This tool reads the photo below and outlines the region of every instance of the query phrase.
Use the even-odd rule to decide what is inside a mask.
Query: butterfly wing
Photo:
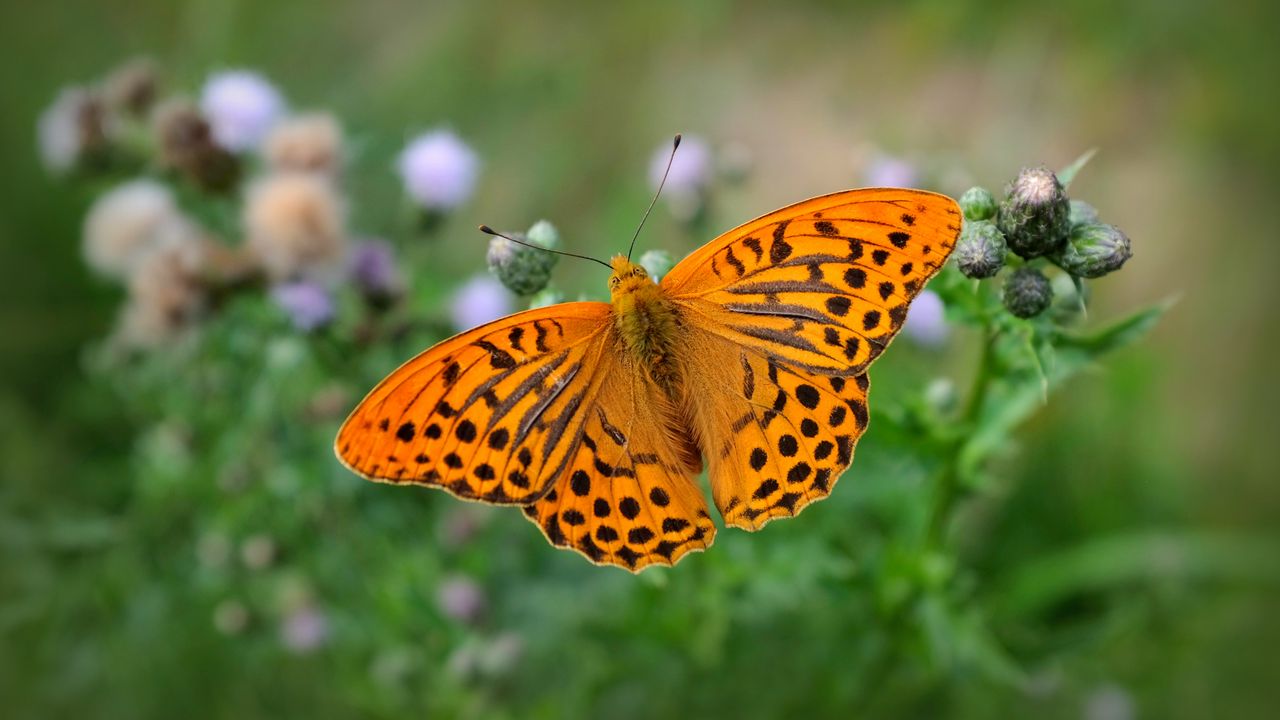
[[[959,207],[948,197],[915,190],[867,189],[824,195],[766,215],[719,237],[677,265],[661,282],[691,328],[685,380],[698,395],[687,402],[708,462],[714,499],[727,524],[755,530],[774,517],[793,515],[815,500],[825,497],[852,460],[855,445],[868,423],[866,370],[901,329],[909,303],[948,258],[960,228]]]
[[[549,493],[525,508],[525,514],[542,529],[547,539],[555,545],[574,549],[596,564],[614,564],[635,572],[653,564],[672,565],[686,553],[710,547],[716,531],[695,478],[702,468],[695,446],[680,423],[672,402],[626,354],[617,351],[603,357],[602,387],[591,407],[585,407],[581,440],[569,465]]]
[[[404,364],[375,387],[346,420],[334,444],[338,456],[351,470],[373,481],[438,486],[462,498],[502,504],[527,504],[542,496],[575,456],[576,442],[600,389],[600,369],[610,326],[610,306],[603,303],[578,302],[551,306],[515,314],[445,340]]]
[[[771,213],[724,234],[683,260],[661,282],[664,289],[683,304],[698,326],[799,369],[852,377],[863,373],[897,333],[906,317],[908,304],[946,262],[960,229],[960,212],[953,199],[923,191],[899,189],[861,189],[820,196]]]

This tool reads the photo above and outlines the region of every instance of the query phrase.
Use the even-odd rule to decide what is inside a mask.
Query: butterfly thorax
[[[679,330],[677,311],[664,292],[641,266],[620,255],[612,259],[613,273],[609,280],[616,332],[627,352],[643,367],[647,368],[651,376],[666,391],[673,392],[679,380],[674,360]]]

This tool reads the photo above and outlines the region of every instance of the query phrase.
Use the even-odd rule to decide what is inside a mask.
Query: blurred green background
[[[663,3],[13,2],[1,3],[0,303],[0,694],[10,716],[526,716],[788,715],[1128,717],[1266,717],[1280,699],[1275,692],[1277,463],[1274,458],[1277,228],[1266,216],[1280,191],[1280,99],[1274,91],[1280,6],[1267,2],[855,3]],[[208,360],[209,366],[264,363],[262,374],[203,398],[195,385],[148,402],[118,403],[121,388],[85,372],[86,348],[109,332],[120,291],[93,278],[80,261],[80,222],[97,188],[48,177],[35,153],[35,119],[63,84],[88,81],[138,53],[159,59],[168,86],[196,92],[209,71],[244,66],[267,74],[297,108],[330,109],[342,119],[354,151],[347,185],[356,229],[393,238],[409,258],[431,259],[412,276],[426,305],[484,262],[476,223],[520,228],[543,216],[557,224],[569,248],[602,254],[621,249],[648,198],[648,157],[676,130],[751,150],[750,180],[716,193],[711,232],[804,197],[860,184],[859,160],[876,151],[910,159],[937,189],[956,196],[974,182],[997,188],[1026,163],[1061,167],[1089,146],[1101,149],[1071,189],[1132,236],[1136,255],[1122,273],[1095,284],[1090,316],[1105,319],[1172,296],[1179,301],[1146,340],[1107,359],[1051,398],[995,462],[996,488],[966,507],[957,539],[974,615],[990,621],[1002,658],[958,645],[952,658],[921,650],[929,609],[884,623],[885,586],[861,587],[862,549],[833,555],[831,546],[893,543],[876,507],[902,500],[892,478],[913,476],[910,436],[873,423],[850,477],[825,504],[755,536],[724,529],[711,552],[636,579],[548,548],[514,511],[461,516],[452,498],[364,484],[331,461],[332,419],[297,432],[278,410],[333,379],[362,390],[415,348],[388,347],[338,379],[310,359],[285,373],[308,386],[270,388],[269,332]],[[402,192],[390,166],[407,137],[441,123],[454,128],[483,158],[478,193],[427,246],[404,232]],[[897,347],[872,372],[886,408],[939,375],[964,384],[973,340],[961,335],[947,354]],[[280,648],[268,606],[299,585],[326,610],[331,633],[321,649],[300,655]],[[222,499],[216,480],[244,443],[292,469],[254,501]],[[212,531],[238,548],[248,536],[272,536],[281,556],[266,574],[203,567],[199,549]],[[441,577],[474,577],[488,601],[484,621],[459,624],[436,606]],[[701,242],[660,214],[640,242],[682,255]],[[226,596],[241,598],[254,616],[247,632],[222,633],[211,618]],[[563,262],[556,274],[564,288],[600,290],[604,277],[586,265]],[[448,549],[440,528],[475,520],[476,539]],[[228,441],[217,428],[249,423],[256,437]],[[1075,586],[1056,592],[1052,569],[1075,568]],[[156,446],[187,446],[181,463]]]

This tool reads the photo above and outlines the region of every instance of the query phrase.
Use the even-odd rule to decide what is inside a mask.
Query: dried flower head
[[[187,100],[176,98],[164,102],[157,106],[152,115],[152,125],[160,153],[160,162],[163,167],[177,171],[204,189],[218,191],[226,190],[235,185],[239,175],[239,164],[235,157],[214,142],[210,124],[195,105]]]
[[[245,206],[243,219],[249,249],[256,255],[267,275],[274,280],[281,281],[302,277],[328,276],[339,270],[347,251],[344,204],[333,184],[324,178],[311,174],[288,173],[269,176],[258,181],[251,187]]]
[[[102,101],[98,94],[85,88],[71,87],[62,90],[51,105],[42,113],[38,121],[37,131],[40,154],[46,169],[55,174],[66,173],[101,155],[105,151],[110,130],[109,119]]]
[[[342,132],[338,121],[329,113],[315,113],[292,117],[281,122],[267,135],[264,147],[264,154],[268,165],[274,172],[316,172],[334,176],[340,172],[342,164]]]
[[[88,265],[103,276],[123,280],[137,265],[142,256],[158,247],[194,243],[199,236],[199,228],[179,210],[169,189],[161,183],[145,178],[124,183],[99,197],[90,208],[85,221],[83,236],[83,252]]]
[[[470,199],[479,173],[479,161],[475,153],[453,133],[447,130],[435,130],[416,137],[401,153],[396,164],[408,195],[427,210],[440,211],[453,209]]]
[[[214,140],[223,148],[238,153],[256,148],[286,111],[284,99],[274,86],[258,73],[244,70],[235,70],[214,74],[206,81],[201,93],[200,107],[212,126]]]
[[[144,117],[151,108],[156,99],[159,85],[159,71],[154,61],[145,57],[131,59],[111,72],[103,82],[103,91],[105,102],[112,111],[136,117]]]
[[[175,340],[194,328],[204,313],[207,305],[207,287],[202,278],[203,251],[200,242],[164,243],[141,255],[128,277],[128,298],[117,326],[116,339],[126,347],[146,349],[158,348]]]

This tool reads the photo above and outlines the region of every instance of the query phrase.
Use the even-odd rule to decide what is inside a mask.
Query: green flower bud
[[[1072,199],[1069,204],[1069,223],[1072,227],[1083,224],[1099,222],[1099,215],[1097,210],[1093,206],[1086,202],[1080,200]]]
[[[655,283],[660,281],[661,277],[668,273],[675,264],[671,256],[666,250],[654,249],[644,252],[640,257],[638,262],[648,273]]]
[[[1022,169],[1018,176],[1006,189],[1006,197],[999,207],[997,224],[1004,234],[1010,249],[1021,257],[1029,259],[1049,254],[1059,249],[1066,239],[1069,229],[1069,201],[1061,184],[1053,173],[1044,167]]]
[[[959,203],[966,220],[990,220],[995,217],[998,209],[994,196],[985,188],[975,186],[966,191],[961,197]]]
[[[550,279],[551,272],[558,258],[556,254],[525,246],[502,237],[495,236],[490,241],[487,256],[488,267],[508,289],[519,295],[531,295],[545,288]],[[558,243],[558,233],[550,223],[544,220],[533,225],[526,234],[514,234],[515,238],[543,248],[553,249]]]
[[[1121,231],[1113,225],[1094,222],[1073,227],[1066,245],[1053,258],[1057,265],[1075,277],[1084,278],[1098,278],[1117,270],[1132,256],[1130,239]]]
[[[982,220],[975,221],[965,220],[954,253],[958,267],[965,276],[975,279],[989,278],[997,274],[1004,264],[1007,250],[1006,239],[993,222]]]
[[[1048,308],[1051,303],[1053,295],[1051,283],[1045,275],[1035,268],[1024,266],[1017,269],[1006,279],[1003,290],[1003,301],[1007,309],[1015,316],[1021,318],[1028,318],[1036,316]]]

